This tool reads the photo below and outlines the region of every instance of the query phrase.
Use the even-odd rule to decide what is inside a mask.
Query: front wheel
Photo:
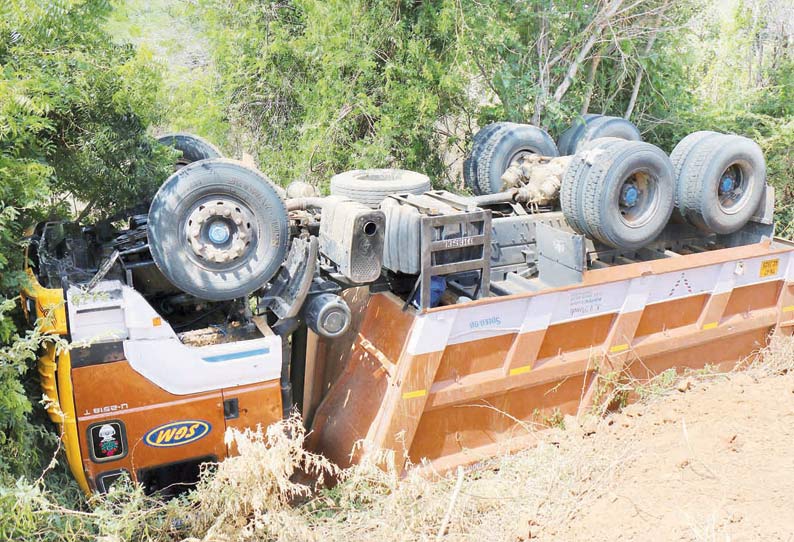
[[[288,220],[285,205],[272,182],[261,173],[246,167],[242,163],[226,159],[201,160],[172,174],[157,192],[149,210],[148,233],[150,250],[157,266],[176,287],[198,298],[219,301],[242,297],[262,287],[276,274],[286,255],[288,238]]]

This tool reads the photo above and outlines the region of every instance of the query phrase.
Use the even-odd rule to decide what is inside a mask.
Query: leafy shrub
[[[21,315],[15,311],[15,299],[25,280],[23,270],[23,226],[41,218],[64,216],[72,203],[78,203],[98,215],[110,215],[119,209],[146,199],[170,172],[171,151],[156,144],[147,133],[148,127],[161,119],[155,97],[160,83],[159,67],[129,46],[115,44],[101,26],[112,5],[104,0],[60,0],[47,2],[17,0],[0,4],[0,476],[11,477],[40,470],[37,447],[48,433],[30,421],[31,404],[24,390],[28,370],[42,341],[49,340],[34,329],[21,336],[16,330]]]
[[[353,0],[275,2],[245,1],[231,3],[213,0],[201,0],[201,16],[210,19],[215,56],[231,106],[230,115],[249,129],[263,169],[282,183],[301,178],[320,183],[326,182],[333,173],[347,169],[399,165],[439,176],[445,169],[439,149],[444,135],[438,132],[437,120],[450,112],[458,112],[467,102],[463,73],[452,68],[457,61],[454,2],[392,2]]]

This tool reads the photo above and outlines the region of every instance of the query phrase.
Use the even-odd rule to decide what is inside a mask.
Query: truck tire
[[[245,296],[262,287],[275,275],[286,256],[289,229],[285,205],[271,181],[261,173],[235,161],[220,158],[195,162],[172,174],[157,192],[149,210],[148,231],[149,247],[156,265],[177,288],[198,298],[214,301],[229,300]]]
[[[400,193],[421,194],[431,189],[431,182],[426,175],[412,171],[397,169],[368,169],[347,171],[333,176],[330,185],[331,195],[343,196],[376,209],[384,199],[390,195]]]
[[[678,182],[683,166],[691,151],[699,142],[707,138],[718,137],[724,135],[720,133],[711,131],[698,131],[687,135],[677,144],[670,155],[671,162],[674,168],[674,177],[676,181],[675,195],[674,199],[675,205],[672,217],[672,220],[677,223],[684,224],[688,222],[681,214],[679,210],[679,203],[681,196],[679,193],[682,184]]]
[[[567,223],[575,232],[586,235],[591,235],[584,224],[583,213],[583,186],[594,160],[598,159],[598,153],[586,152],[598,149],[607,149],[615,144],[625,141],[619,138],[599,138],[586,143],[580,151],[572,159],[562,179],[560,191],[560,204]]]
[[[674,172],[677,179],[680,175],[681,170],[692,149],[701,141],[707,138],[718,137],[725,135],[720,133],[712,131],[698,131],[687,135],[678,143],[670,154],[670,158],[674,168]]]
[[[494,132],[506,126],[516,124],[509,122],[496,122],[487,125],[481,129],[473,136],[472,143],[472,148],[469,156],[464,161],[463,167],[464,185],[477,195],[481,195],[477,180],[477,162],[476,158],[480,155],[482,147]]]
[[[620,117],[603,116],[588,118],[585,125],[570,144],[570,150],[574,153],[581,149],[583,145],[590,141],[601,138],[609,137],[613,137],[631,141],[642,141],[641,134],[634,124]]]
[[[589,121],[601,117],[602,115],[588,113],[582,116],[579,116],[574,119],[570,127],[561,134],[557,142],[558,150],[561,156],[566,156],[575,154],[574,145],[572,147],[572,142],[576,142]]]
[[[678,211],[691,224],[707,233],[730,234],[742,228],[753,215],[762,200],[766,182],[766,167],[762,150],[754,141],[738,135],[714,135],[705,137],[694,144],[683,162],[677,179]]]
[[[673,209],[674,183],[672,165],[667,155],[660,149],[648,143],[632,141],[626,141],[611,145],[593,164],[584,182],[583,211],[581,218],[592,237],[614,248],[632,249],[642,247],[657,237],[667,224]]]
[[[523,154],[538,154],[544,156],[555,157],[559,155],[556,145],[547,132],[535,126],[522,124],[512,124],[502,127],[492,134],[477,154],[472,154],[472,160],[476,160],[477,186],[481,195],[497,193],[502,190],[502,184],[501,177],[513,161]]]
[[[173,147],[182,153],[181,157],[175,161],[174,172],[193,162],[205,159],[220,158],[223,156],[217,147],[206,140],[197,136],[186,133],[174,133],[161,136],[157,140],[160,144]]]

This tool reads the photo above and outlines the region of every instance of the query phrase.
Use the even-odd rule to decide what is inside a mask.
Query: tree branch
[[[594,28],[591,34],[584,44],[575,58],[571,63],[563,80],[555,91],[554,96],[555,102],[559,103],[572,84],[581,65],[588,56],[590,52],[599,40],[604,30],[609,24],[611,19],[620,8],[624,0],[612,0],[608,6],[594,18],[593,23]]]
[[[624,119],[629,120],[635,107],[644,73],[644,69],[641,63],[639,63],[638,68],[633,85],[629,103],[624,114]],[[659,24],[664,10],[667,6],[666,2],[657,16],[655,27],[649,37],[643,52],[643,57],[649,56],[654,44],[659,31]]]
[[[602,57],[601,53],[597,53],[591,61],[589,70],[586,81],[586,88],[582,106],[580,111],[581,115],[587,114],[595,87],[595,79],[599,65],[601,61]]]

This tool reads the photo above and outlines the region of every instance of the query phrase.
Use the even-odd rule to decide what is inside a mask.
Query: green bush
[[[216,61],[231,108],[230,116],[250,131],[261,168],[283,184],[298,178],[323,184],[333,173],[347,169],[399,165],[440,176],[445,170],[439,148],[446,138],[436,123],[445,115],[459,111],[467,105],[464,73],[453,68],[458,61],[455,28],[455,2],[394,2],[347,0],[276,2],[244,1],[231,3],[213,0],[201,0],[201,16],[210,21]]]
[[[23,226],[43,218],[65,216],[75,202],[97,215],[107,216],[128,205],[138,204],[155,190],[171,170],[171,151],[156,144],[146,132],[150,125],[161,120],[156,97],[160,82],[159,66],[127,45],[116,45],[102,27],[111,3],[100,0],[64,0],[52,1],[16,0],[0,5],[0,481],[40,471],[42,458],[48,447],[39,447],[50,433],[31,421],[31,404],[23,387],[40,343],[47,339],[32,329],[20,335],[15,301],[23,282]]]

